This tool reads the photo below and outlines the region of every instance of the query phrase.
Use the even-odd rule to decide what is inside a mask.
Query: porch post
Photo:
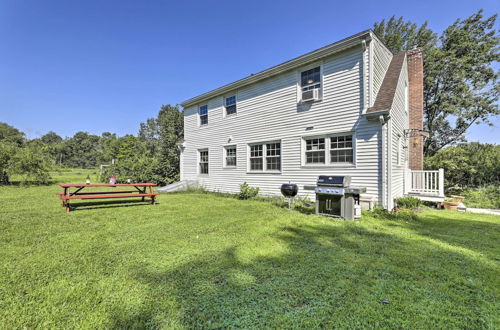
[[[411,189],[411,179],[412,181],[411,173],[411,169],[406,168],[404,174],[404,195],[406,195],[410,193]]]
[[[439,196],[444,197],[444,170],[443,168],[439,168],[438,172],[439,174]]]

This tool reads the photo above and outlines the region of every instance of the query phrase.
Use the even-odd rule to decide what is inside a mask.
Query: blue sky
[[[433,30],[440,32],[458,18],[464,18],[483,7],[487,16],[499,11],[498,1],[282,1],[109,1],[0,0],[0,119],[26,132],[31,139],[52,130],[64,137],[81,130],[97,134],[106,131],[116,132],[120,135],[137,133],[140,122],[155,116],[162,104],[177,104],[184,100],[323,46],[371,27],[373,22],[396,15],[421,24],[427,20]],[[468,135],[469,140],[500,143],[500,118],[496,118],[494,128],[483,125],[473,127]]]

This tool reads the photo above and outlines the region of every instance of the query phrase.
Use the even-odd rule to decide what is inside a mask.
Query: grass
[[[359,222],[350,222],[302,214],[277,207],[266,201],[243,201],[222,196],[198,193],[160,195],[156,206],[140,203],[106,204],[81,207],[69,214],[65,213],[54,193],[60,190],[56,185],[37,187],[0,187],[0,328],[122,328],[194,328],[198,327],[295,328],[499,328],[500,266],[500,217],[444,211],[425,211],[412,221],[366,216]],[[83,182],[87,174],[57,173],[55,179],[61,182]]]

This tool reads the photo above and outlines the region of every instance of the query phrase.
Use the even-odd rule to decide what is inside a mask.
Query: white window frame
[[[303,67],[297,71],[297,103],[302,103],[302,88],[301,84],[302,72],[304,72],[317,67],[320,67],[320,79],[319,98],[316,102],[322,101],[323,97],[324,83],[324,62],[316,62],[314,63]]]
[[[237,145],[235,144],[231,144],[229,145],[225,145],[223,148],[223,160],[224,168],[236,168],[238,164],[237,155],[238,154]],[[235,165],[228,165],[227,162],[228,155],[227,153],[228,149],[234,149],[235,151]]]
[[[301,163],[302,167],[309,168],[351,168],[355,168],[357,163],[357,145],[356,132],[352,131],[341,131],[343,132],[338,132],[326,134],[305,136],[301,136],[301,142],[302,146],[301,151]],[[352,142],[353,162],[333,163],[331,161],[331,151],[336,149],[331,149],[331,138],[339,136],[345,136],[350,134],[352,137]],[[307,163],[306,154],[306,147],[307,143],[306,140],[313,139],[317,139],[320,138],[325,138],[325,163]]]
[[[209,113],[208,104],[198,105],[198,121],[199,127],[201,127],[208,126],[209,122]],[[207,111],[206,115],[202,115],[207,117],[207,123],[202,124],[202,116],[200,112],[202,107],[206,107]]]
[[[260,142],[256,142],[248,143],[247,148],[247,161],[248,159],[247,173],[270,173],[281,174],[282,170],[283,162],[282,164],[283,154],[282,156],[283,149],[282,140],[272,140],[270,141]],[[271,170],[267,168],[267,158],[274,157],[278,156],[267,156],[267,144],[280,144],[280,153],[279,158],[280,170],[274,170],[276,169]],[[251,147],[257,145],[262,145],[262,157],[261,155],[262,163],[262,170],[251,169]]]
[[[304,158],[305,164],[310,166],[319,165],[326,165],[327,163],[327,154],[328,150],[327,146],[328,140],[327,138],[323,136],[318,136],[320,137],[315,137],[305,138],[304,141],[305,145],[304,152]],[[323,157],[324,161],[325,162],[321,162],[309,163],[307,161],[307,154],[311,152],[320,152],[322,151],[324,155]],[[307,141],[310,140],[320,140],[321,138],[323,141],[323,149],[311,150],[307,150]],[[319,145],[319,141],[318,141],[318,145]]]
[[[203,149],[198,149],[197,166],[198,171],[198,175],[203,176],[208,176],[210,173],[210,155],[208,147]],[[202,173],[201,170],[201,153],[203,152],[207,152],[207,172],[209,173]]]
[[[223,110],[224,116],[225,117],[232,117],[237,115],[238,111],[238,102],[237,93],[235,92],[234,94],[230,94],[223,96],[223,106],[224,112]],[[233,97],[235,98],[235,102],[234,104],[235,108],[235,112],[230,114],[227,113],[226,99],[230,98]]]

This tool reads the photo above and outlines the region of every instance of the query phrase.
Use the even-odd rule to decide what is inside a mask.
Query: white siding
[[[183,156],[183,179],[188,180],[198,180],[207,190],[238,193],[240,184],[246,181],[252,186],[260,187],[262,195],[280,194],[280,184],[290,181],[299,185],[300,195],[314,199],[314,192],[304,190],[304,185],[314,185],[318,175],[325,174],[352,175],[352,185],[367,187],[369,194],[378,197],[381,191],[380,152],[379,136],[380,132],[380,124],[376,122],[369,122],[361,115],[366,95],[363,86],[363,73],[366,69],[367,56],[363,56],[363,50],[360,45],[327,58],[321,62],[323,71],[323,100],[306,107],[297,106],[298,83],[301,71],[307,67],[292,71],[264,80],[236,91],[237,99],[237,115],[224,117],[223,96],[208,100],[209,125],[202,127],[198,126],[197,106],[185,108],[185,148]],[[356,165],[349,167],[336,167],[328,166],[306,167],[302,165],[302,137],[351,131],[356,133]],[[282,154],[282,170],[280,174],[263,173],[257,174],[247,172],[247,143],[271,141],[281,140]],[[237,168],[227,168],[223,166],[223,145],[237,145]],[[209,176],[198,176],[198,149],[209,149]]]
[[[380,42],[378,38],[374,37],[373,43],[373,92],[372,90],[373,99],[372,101],[374,102],[382,84],[384,78],[393,56],[391,52]]]
[[[408,144],[408,142],[404,137],[404,130],[409,127],[409,118],[406,100],[405,86],[408,86],[407,62],[405,58],[403,65],[403,68],[400,75],[393,103],[391,111],[392,139],[392,177],[390,180],[392,194],[392,198],[397,198],[403,196],[404,192],[404,180],[405,168],[407,168],[407,156],[408,149],[402,147]],[[398,141],[399,137],[401,142],[401,156],[401,162],[398,166]]]

